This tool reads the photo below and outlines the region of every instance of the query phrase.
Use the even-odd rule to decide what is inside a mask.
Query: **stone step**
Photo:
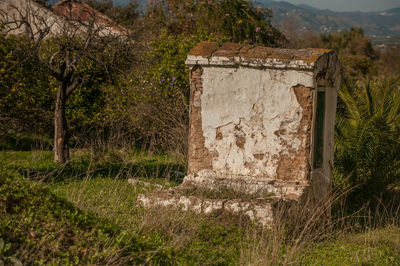
[[[282,200],[282,197],[273,196],[261,198],[236,199],[210,198],[200,196],[188,195],[187,191],[188,188],[185,184],[177,187],[166,190],[158,191],[148,194],[142,194],[138,196],[138,201],[142,203],[144,207],[148,208],[161,206],[166,207],[178,208],[182,211],[192,211],[200,214],[210,214],[214,212],[225,211],[237,215],[245,215],[261,226],[266,227],[272,223],[273,219],[273,207],[278,201]]]
[[[218,176],[213,173],[209,174],[201,170],[200,174],[194,175],[190,174],[184,178],[183,186],[195,186],[211,190],[229,189],[250,195],[273,195],[282,198],[289,198],[295,200],[299,198],[303,193],[305,189],[309,186],[309,182],[302,182],[269,178],[265,178],[246,176],[232,176],[226,175],[222,176]]]

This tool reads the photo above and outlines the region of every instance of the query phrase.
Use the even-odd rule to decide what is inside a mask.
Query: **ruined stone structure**
[[[188,174],[180,187],[139,198],[147,206],[156,204],[180,206],[184,209],[207,213],[217,210],[225,210],[237,213],[243,213],[265,225],[273,219],[272,210],[273,202],[280,200],[297,201],[305,197],[310,197],[316,201],[322,200],[330,191],[333,161],[334,124],[341,66],[334,51],[319,49],[304,49],[300,50],[280,49],[229,43],[225,43],[220,46],[213,42],[201,42],[188,55],[186,63],[190,68],[190,84],[191,90],[190,109],[189,156]],[[227,190],[254,196],[253,200],[235,199],[207,199],[182,193],[188,187],[213,191]]]

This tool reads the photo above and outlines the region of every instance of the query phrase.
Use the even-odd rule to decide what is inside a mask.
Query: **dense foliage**
[[[30,53],[32,46],[29,40],[23,37],[16,37],[4,38],[4,36],[0,36],[0,134],[0,138],[5,136],[12,132],[16,132],[28,134],[38,134],[51,135],[54,99],[55,95],[54,84],[47,74],[47,69],[38,62]]]
[[[118,105],[120,115],[126,117],[130,125],[134,127],[137,142],[141,144],[144,148],[152,150],[156,149],[167,150],[172,150],[180,154],[185,154],[187,145],[189,85],[188,82],[189,71],[184,63],[187,55],[192,48],[201,40],[217,40],[215,36],[202,32],[190,35],[182,34],[174,36],[169,34],[164,29],[157,40],[153,40],[150,44],[151,49],[142,56],[144,69],[139,69],[131,75],[132,78],[130,82],[124,86],[124,93],[120,94],[120,91],[114,91],[113,99],[113,103],[123,101],[126,103],[122,105]]]
[[[187,81],[188,77],[188,70],[184,62],[189,51],[200,41],[209,40],[222,42],[232,40],[239,42],[252,42],[275,46],[283,44],[285,38],[270,24],[270,14],[267,10],[254,6],[248,2],[243,0],[209,1],[162,1],[149,2],[149,7],[146,13],[135,22],[136,27],[141,29],[135,49],[141,51],[140,63],[133,65],[131,71],[123,78],[105,90],[105,111],[99,116],[102,121],[102,129],[95,131],[102,138],[101,143],[112,143],[125,146],[134,146],[152,151],[173,151],[182,155],[186,155],[187,137],[189,86]],[[102,7],[105,13],[112,13],[113,6],[103,2]]]
[[[253,4],[245,0],[213,0],[209,1],[177,0],[159,0],[150,2],[149,10],[147,16],[155,19],[155,23],[160,24],[167,28],[170,32],[175,34],[188,33],[194,33],[200,31],[206,31],[219,36],[223,36],[234,42],[241,42],[245,40],[266,45],[273,46],[281,45],[285,38],[271,24],[271,12],[267,9],[253,6]]]

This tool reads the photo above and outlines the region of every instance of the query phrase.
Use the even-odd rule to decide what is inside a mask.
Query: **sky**
[[[366,12],[375,11],[380,11],[389,9],[397,7],[400,7],[400,0],[284,0],[293,4],[306,4],[316,8],[323,9],[329,9],[335,11],[362,11]]]

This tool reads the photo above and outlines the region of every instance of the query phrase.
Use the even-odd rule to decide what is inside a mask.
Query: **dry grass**
[[[218,224],[222,226],[235,228],[233,235],[235,240],[230,243],[239,251],[238,263],[244,265],[256,265],[299,264],[309,256],[313,256],[316,244],[326,243],[352,235],[361,237],[366,233],[373,240],[377,228],[392,227],[396,229],[400,225],[398,217],[380,206],[374,215],[366,213],[364,209],[350,215],[329,218],[328,213],[332,204],[341,198],[332,198],[330,204],[318,204],[311,209],[298,205],[282,205],[277,207],[274,223],[268,228],[261,229],[243,217],[228,216],[206,217],[190,213],[183,213],[172,209],[162,208],[156,208],[144,210],[136,203],[134,194],[143,193],[147,190],[139,187],[126,188],[126,184],[112,181],[106,189],[107,191],[95,189],[100,193],[96,196],[89,197],[81,183],[75,192],[69,194],[68,198],[81,208],[98,213],[102,216],[115,219],[128,228],[132,229],[143,238],[157,236],[162,236],[163,242],[154,253],[163,252],[171,247],[182,252],[192,253],[193,243],[198,240],[199,234],[206,234],[209,238],[205,242],[213,238],[213,229],[209,227],[210,223]],[[371,254],[367,253],[355,253],[355,261],[368,261],[376,259],[375,250]],[[198,253],[194,262],[205,264],[213,264],[214,256],[208,257]],[[373,241],[364,241],[363,249],[373,246]],[[127,197],[132,199],[127,203],[126,202]],[[102,198],[104,203],[99,204]],[[127,189],[131,195],[126,194]],[[106,203],[103,199],[108,199]],[[362,233],[357,235],[357,231]],[[105,210],[104,205],[108,206]],[[221,249],[230,247],[225,246]]]
[[[261,232],[254,231],[247,236],[253,245],[242,250],[241,259],[241,264],[250,265],[287,265],[294,264],[333,265],[366,264],[395,265],[400,265],[400,250],[399,246],[400,240],[400,206],[394,200],[390,203],[382,201],[375,207],[374,212],[366,206],[347,215],[348,211],[342,205],[335,216],[330,215],[332,206],[337,209],[343,202],[344,194],[335,194],[307,209],[303,204],[287,205],[281,205],[277,207],[274,221],[270,228]]]
[[[171,181],[171,172],[173,168],[157,167],[157,160],[173,164],[169,158],[148,158],[144,155],[129,157],[122,154],[122,158],[118,159],[118,163],[112,162],[119,168],[114,171],[99,171],[109,163],[111,155],[101,158],[91,159],[79,178],[74,178],[72,172],[64,173],[64,168],[59,175],[65,179],[55,179],[47,184],[53,192],[66,199],[83,211],[93,213],[104,219],[111,220],[135,237],[147,243],[147,247],[138,254],[125,254],[123,249],[108,258],[109,264],[123,264],[131,259],[139,256],[143,258],[144,264],[157,264],[161,261],[173,264],[199,264],[204,265],[227,264],[255,265],[300,264],[328,264],[327,260],[348,262],[349,264],[374,263],[378,261],[388,261],[382,265],[395,265],[400,259],[399,248],[400,206],[394,202],[390,204],[383,200],[373,209],[365,207],[352,212],[342,205],[344,194],[330,195],[328,200],[312,205],[281,204],[276,206],[275,219],[269,228],[260,228],[244,217],[221,214],[205,216],[164,208],[143,209],[136,200],[138,194],[151,192],[156,186],[145,186],[140,183],[133,185],[127,183],[127,178],[138,178],[152,184],[158,184],[168,187],[179,184]],[[140,167],[127,167],[129,162],[144,162]],[[46,156],[41,157],[37,154],[31,155],[40,160],[47,160]],[[149,178],[153,173],[159,173],[159,178]],[[334,206],[334,215],[329,217],[331,206]],[[150,172],[147,164],[155,164]],[[85,153],[81,156],[91,157]]]

